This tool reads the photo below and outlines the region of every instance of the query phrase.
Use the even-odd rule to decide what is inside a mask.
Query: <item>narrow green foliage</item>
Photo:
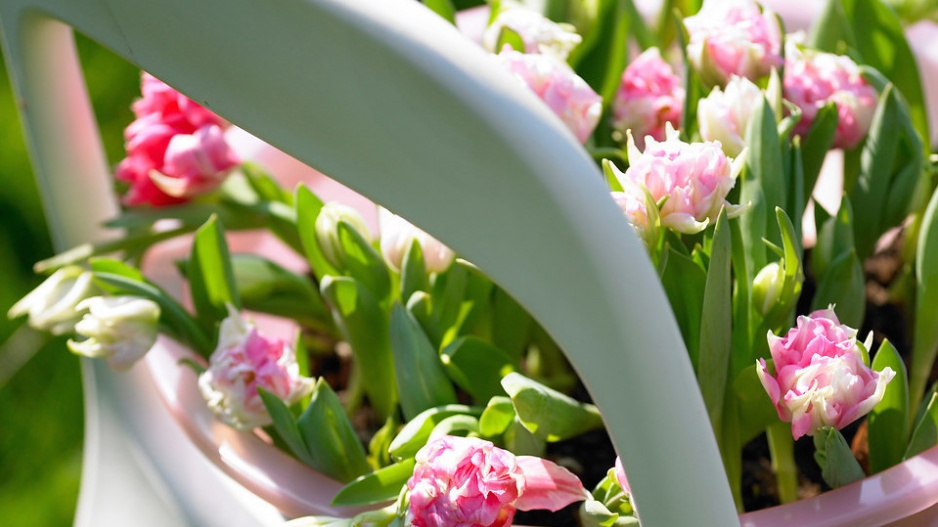
[[[332,505],[345,507],[374,505],[393,501],[397,498],[407,481],[413,474],[415,463],[414,459],[407,459],[399,463],[387,466],[368,474],[359,477],[348,484],[340,490],[332,500]]]
[[[428,409],[457,402],[455,390],[443,367],[438,353],[417,322],[399,303],[395,303],[391,312],[390,335],[402,411],[405,419],[409,420]]]
[[[401,460],[413,457],[421,447],[427,443],[435,427],[444,419],[453,415],[462,414],[477,416],[481,415],[481,409],[463,405],[446,405],[440,407],[428,409],[408,421],[389,445],[389,451],[392,457],[397,460]]]
[[[297,226],[301,244],[312,271],[316,278],[321,281],[325,275],[337,275],[338,271],[327,261],[319,245],[315,230],[315,224],[324,204],[308,187],[301,183],[297,187],[294,200]]]
[[[394,373],[394,358],[391,348],[389,324],[389,313],[382,307],[369,290],[352,278],[327,276],[321,283],[322,294],[332,308],[334,320],[344,340],[349,343],[360,366],[365,393],[381,419],[386,420],[396,409],[398,400],[396,380]]]
[[[697,374],[698,381],[708,413],[718,441],[721,442],[723,412],[727,378],[730,366],[732,323],[731,235],[725,210],[722,210],[715,227],[710,254],[710,260],[704,292],[700,328],[699,363]]]
[[[451,0],[423,0],[424,5],[425,5],[440,16],[455,26],[456,23],[455,16],[456,10]]]
[[[572,398],[517,373],[511,373],[503,378],[502,385],[511,398],[519,420],[528,431],[550,442],[560,441],[602,427],[602,419],[595,406],[577,401]]]
[[[915,298],[915,325],[913,339],[912,361],[910,367],[910,408],[917,408],[922,400],[926,385],[938,352],[938,189],[933,194],[923,217],[918,238],[918,249],[915,259],[915,275],[917,286]]]
[[[462,337],[447,345],[442,351],[440,355],[441,360],[449,375],[461,388],[471,394],[476,403],[484,402],[495,396],[506,395],[501,385],[501,379],[507,374],[515,370],[515,362],[507,353],[486,341],[475,337]]]
[[[196,231],[188,264],[187,275],[191,297],[198,317],[204,328],[212,332],[217,324],[228,315],[227,304],[231,305],[237,309],[241,309],[241,301],[238,295],[224,230],[218,218],[214,216]]]
[[[348,482],[370,471],[365,450],[335,393],[323,379],[319,379],[316,384],[309,405],[297,421],[296,425],[309,453],[312,462],[311,466],[327,476],[342,482]]]
[[[830,487],[835,489],[862,479],[866,477],[863,471],[842,434],[836,429],[832,427],[825,427],[815,433],[814,442],[816,450],[815,459],[822,470],[822,476],[824,480]]]
[[[906,369],[903,361],[895,348],[888,340],[884,340],[874,358],[871,369],[880,372],[889,367],[895,372],[895,376],[887,386],[883,398],[868,416],[869,468],[871,473],[877,473],[901,462],[905,453],[909,436],[909,412],[908,383]]]

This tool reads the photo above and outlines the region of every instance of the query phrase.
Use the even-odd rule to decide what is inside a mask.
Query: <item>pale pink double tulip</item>
[[[614,173],[623,189],[622,194],[614,194],[614,198],[638,230],[643,231],[646,226],[642,222],[646,221],[646,189],[656,204],[666,198],[659,212],[661,225],[682,233],[691,234],[702,231],[711,221],[715,221],[721,209],[725,206],[730,217],[734,217],[742,213],[745,207],[727,203],[726,198],[744,164],[744,154],[734,160],[727,157],[718,142],[685,143],[679,139],[679,133],[667,125],[667,139],[661,142],[647,136],[644,152],[640,152],[630,134],[627,143],[630,167],[623,173],[613,166]]]
[[[718,87],[714,88],[707,97],[699,100],[697,114],[700,134],[704,141],[719,141],[727,155],[734,157],[739,155],[746,146],[745,139],[747,128],[755,109],[762,105],[766,95],[756,85],[746,78],[733,75],[723,91]]]
[[[507,47],[494,57],[498,62],[535,93],[561,120],[573,133],[581,143],[586,141],[592,133],[598,122],[602,111],[602,98],[565,63],[550,55],[538,54],[524,54]]]
[[[775,373],[770,373],[764,358],[757,361],[757,372],[781,419],[792,424],[792,435],[796,440],[804,435],[812,435],[823,427],[828,426],[840,429],[870,412],[882,399],[887,385],[896,373],[887,367],[881,372],[874,371],[864,363],[863,354],[856,341],[856,330],[841,324],[832,309],[816,311],[808,316],[798,316],[796,327],[791,329],[785,337],[777,337],[770,331],[767,335]]]
[[[125,130],[127,157],[120,162],[115,173],[116,179],[128,184],[128,189],[123,198],[124,203],[131,206],[147,205],[162,206],[177,204],[214,189],[224,181],[230,169],[241,162],[225,140],[223,130],[228,124],[215,114],[145,72],[142,77],[142,98],[132,105],[137,118]]]
[[[800,135],[806,134],[818,111],[829,102],[835,102],[839,119],[833,145],[838,148],[855,148],[863,139],[869,130],[878,100],[877,91],[865,81],[857,64],[850,57],[806,49],[802,49],[794,44],[786,47],[786,64],[783,83],[784,97],[801,109],[802,117],[794,131]]]
[[[254,325],[246,322],[233,308],[229,307],[229,316],[221,322],[218,345],[210,358],[209,368],[199,376],[199,388],[210,409],[220,420],[237,429],[246,430],[270,424],[271,419],[259,395],[258,388],[263,388],[290,405],[298,401],[313,390],[313,380],[299,375],[299,368],[296,362],[294,352],[280,340],[262,335]]]
[[[672,67],[663,60],[657,48],[649,48],[628,65],[623,73],[620,86],[613,102],[613,127],[624,135],[630,129],[639,148],[644,148],[644,136],[650,136],[659,141],[664,140],[666,122],[679,128],[683,110],[685,94],[682,80],[675,73]]]
[[[424,446],[416,455],[416,467],[413,475],[408,481],[409,501],[404,524],[415,527],[497,527],[510,526],[517,510],[545,509],[555,511],[577,501],[586,499],[589,495],[578,478],[567,470],[547,460],[530,456],[518,456],[494,446],[491,442],[475,438],[444,436]]]
[[[780,68],[783,62],[781,54],[782,31],[775,14],[768,9],[747,0],[738,2],[720,1],[705,2],[701,10],[695,15],[684,19],[684,24],[689,34],[687,49],[689,59],[705,84],[723,86],[733,74],[754,80],[769,74],[772,68]]]
[[[521,39],[524,45],[524,53],[531,54],[540,53],[553,55],[560,60],[565,60],[569,54],[582,40],[580,36],[570,24],[559,24],[545,17],[538,12],[519,6],[512,6],[501,11],[483,33],[482,40],[483,47],[489,51],[495,53],[499,51],[497,47],[502,31],[506,28],[516,33]]]

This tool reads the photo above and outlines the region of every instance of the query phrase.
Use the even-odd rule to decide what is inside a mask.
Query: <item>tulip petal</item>
[[[546,509],[554,512],[572,503],[587,499],[589,495],[579,478],[568,470],[550,461],[535,456],[517,456],[517,464],[524,477],[525,484],[524,491],[516,502],[516,507],[520,510]]]

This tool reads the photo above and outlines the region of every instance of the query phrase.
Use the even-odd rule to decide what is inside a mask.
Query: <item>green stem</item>
[[[798,469],[795,463],[794,452],[794,441],[789,423],[779,422],[769,426],[767,430],[768,443],[773,467],[776,475],[779,498],[782,504],[798,501],[797,489],[798,485]]]

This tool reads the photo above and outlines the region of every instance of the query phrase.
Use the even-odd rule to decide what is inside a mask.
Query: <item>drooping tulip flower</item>
[[[300,375],[293,350],[279,339],[263,336],[254,325],[245,321],[238,312],[229,306],[229,316],[222,321],[217,346],[210,358],[209,367],[199,377],[199,388],[210,409],[220,420],[233,427],[242,430],[268,425],[272,422],[257,389],[263,388],[290,405],[312,392],[314,385],[313,380]]]
[[[599,95],[565,63],[549,55],[537,54],[524,54],[507,47],[495,56],[496,61],[510,72],[536,94],[562,121],[582,144],[589,138],[597,124],[602,111],[602,101]]]
[[[685,95],[682,81],[667,62],[663,60],[657,48],[649,48],[627,66],[623,73],[620,86],[613,102],[613,127],[624,135],[630,130],[639,148],[644,148],[644,137],[650,136],[659,141],[665,140],[666,122],[677,128],[681,120]]]
[[[808,316],[799,316],[795,326],[783,338],[768,332],[769,347],[774,364],[774,373],[770,373],[765,359],[757,360],[757,373],[781,420],[792,423],[792,436],[797,439],[805,435],[812,435],[824,426],[840,429],[870,412],[882,399],[887,385],[896,373],[889,367],[878,373],[864,363],[863,355],[856,340],[856,330],[841,324],[832,309],[817,310]]]
[[[782,65],[782,31],[776,15],[770,10],[747,0],[733,2],[706,2],[697,14],[683,20],[689,35],[687,50],[688,57],[704,83],[710,86],[724,86],[732,75],[742,76],[754,81],[769,74],[772,68],[779,69]]]
[[[345,250],[340,239],[339,226],[340,222],[344,223],[359,233],[365,241],[370,243],[372,239],[370,230],[366,221],[360,212],[353,207],[337,202],[330,202],[325,204],[316,219],[315,228],[316,238],[326,260],[334,266],[341,269],[345,268]]]
[[[409,494],[405,523],[414,527],[501,527],[510,525],[517,510],[545,509],[555,511],[577,501],[587,499],[589,495],[578,478],[567,470],[547,460],[530,456],[517,456],[484,440],[466,437],[442,436],[423,447],[416,455],[416,465],[413,475],[406,484]]]
[[[863,77],[857,64],[846,56],[806,49],[791,44],[786,47],[786,63],[783,85],[784,97],[801,109],[802,115],[794,130],[796,134],[804,136],[821,108],[832,101],[837,106],[838,122],[833,143],[833,147],[849,149],[858,146],[869,130],[878,100],[878,93]]]
[[[728,156],[735,157],[746,147],[745,136],[752,114],[761,105],[765,95],[758,87],[747,78],[733,75],[723,91],[718,87],[714,88],[707,97],[699,100],[697,114],[700,134],[704,141],[719,141]]]
[[[73,265],[60,268],[35,289],[26,295],[9,309],[8,318],[15,318],[27,314],[30,327],[57,335],[67,334],[73,331],[76,323],[81,319],[83,310],[79,306],[82,301],[99,293],[92,280],[92,273],[78,266]]]
[[[75,331],[84,340],[69,340],[67,346],[74,353],[93,358],[106,358],[110,366],[117,370],[125,370],[129,368],[152,348],[157,338],[160,309],[156,303],[148,299],[130,296],[117,296],[113,297],[92,297],[80,302],[77,308],[88,311],[75,326]]]

